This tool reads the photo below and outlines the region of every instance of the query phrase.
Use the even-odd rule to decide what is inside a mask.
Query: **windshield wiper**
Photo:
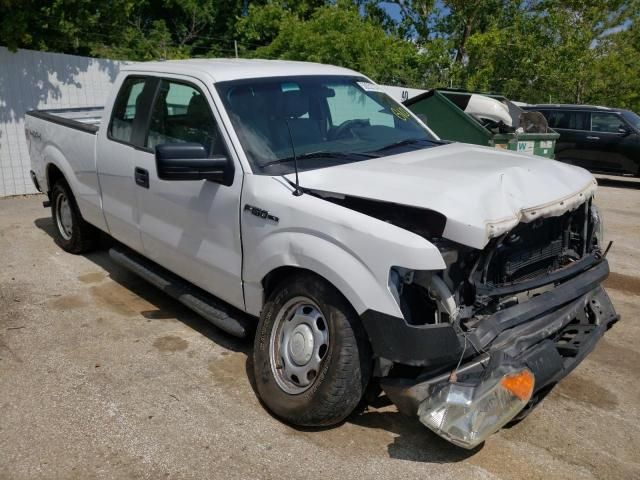
[[[374,153],[381,152],[394,148],[402,146],[425,142],[434,143],[438,142],[423,138],[410,138],[395,142],[373,151]]]
[[[367,153],[353,152],[339,152],[319,151],[298,155],[297,160],[322,158],[344,160],[351,159],[355,156],[370,158],[376,157],[376,155]],[[267,167],[271,165],[294,161],[294,157],[292,156],[270,161],[260,166]]]

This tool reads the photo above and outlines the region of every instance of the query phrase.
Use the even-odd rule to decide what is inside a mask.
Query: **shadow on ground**
[[[226,334],[206,320],[133,273],[120,266],[110,258],[108,250],[116,242],[105,235],[101,240],[100,250],[82,255],[107,272],[110,279],[155,307],[154,309],[141,311],[139,313],[149,320],[158,320],[174,318],[208,338],[217,344],[229,350],[242,353],[248,355],[251,349],[251,339],[239,339]],[[54,226],[51,217],[46,217],[34,220],[35,225],[54,239]]]
[[[611,187],[616,188],[624,188],[631,189],[640,190],[640,183],[639,179],[635,179],[632,177],[628,177],[622,176],[614,178],[610,177],[602,177],[595,175],[599,186]]]
[[[426,428],[417,419],[406,416],[396,411],[382,411],[368,410],[359,414],[352,415],[347,421],[356,425],[367,428],[384,430],[395,435],[393,442],[387,446],[387,450],[390,457],[396,459],[418,462],[431,463],[454,463],[462,461],[474,455],[483,448],[484,443],[472,450],[465,450],[448,442]]]
[[[239,339],[225,333],[163,292],[113,261],[108,252],[109,248],[117,243],[105,235],[101,240],[100,250],[82,255],[108,273],[110,279],[153,306],[155,308],[138,312],[149,321],[168,319],[176,319],[226,349],[246,355],[245,369],[249,382],[254,393],[258,398],[253,371],[252,354],[252,337],[245,339]],[[384,395],[377,398],[372,409],[367,406],[358,410],[345,421],[368,429],[383,430],[394,434],[394,440],[387,448],[389,456],[393,458],[417,462],[440,463],[459,462],[475,454],[482,446],[470,451],[455,446],[442,439],[420,424],[416,418],[410,418],[395,411],[380,411],[380,409],[391,404]],[[50,216],[33,221],[38,228],[54,239],[54,226]],[[307,428],[291,426],[298,432],[317,432],[333,428]]]

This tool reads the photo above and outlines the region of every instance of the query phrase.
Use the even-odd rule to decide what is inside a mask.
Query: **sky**
[[[399,5],[389,2],[381,2],[380,4],[383,9],[396,21],[399,21],[401,18]]]

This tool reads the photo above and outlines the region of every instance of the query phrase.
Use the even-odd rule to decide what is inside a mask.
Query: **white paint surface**
[[[528,222],[537,218],[559,215],[576,207],[592,196],[596,188],[595,179],[586,170],[551,160],[489,148],[459,143],[452,144],[332,167],[300,172],[300,184],[307,189],[390,202],[433,210],[448,218],[443,237],[476,248],[484,248],[490,239],[508,231],[521,221]],[[293,182],[294,175],[286,175]]]
[[[177,182],[166,186],[152,175],[149,193],[132,183],[132,163],[153,171],[155,165],[152,154],[109,140],[103,127],[95,135],[29,115],[28,128],[38,133],[31,143],[33,165],[40,182],[45,183],[44,166],[51,161],[63,172],[77,200],[83,217],[125,244],[241,309],[240,285],[244,285],[245,310],[257,316],[262,308],[262,278],[279,267],[296,266],[319,274],[342,292],[359,314],[369,309],[402,318],[400,308],[388,286],[391,267],[432,271],[446,268],[438,247],[413,232],[308,194],[292,196],[294,175],[280,176],[252,175],[241,161],[242,146],[215,90],[206,86],[212,82],[215,66],[227,65],[226,61],[143,63],[123,70],[106,105],[103,119],[109,118],[116,93],[124,77],[131,72],[195,81],[191,76],[196,74],[223,130],[237,171],[233,185],[220,195],[216,185],[204,185],[205,181]],[[443,237],[480,250],[493,238],[513,229],[518,223],[561,214],[583,204],[596,190],[595,178],[586,170],[546,159],[467,144],[456,143],[300,173],[300,184],[306,189],[423,208],[441,213],[447,218]],[[246,76],[315,74],[344,72],[336,67],[301,64],[277,61],[267,67],[264,61],[245,61],[224,72],[225,77]],[[246,203],[275,214],[279,220],[269,222],[240,210]],[[224,274],[207,272],[204,257],[219,263],[209,265]],[[216,237],[206,229],[214,226],[220,236]],[[237,249],[242,228],[242,253]],[[254,64],[253,75],[247,69]]]

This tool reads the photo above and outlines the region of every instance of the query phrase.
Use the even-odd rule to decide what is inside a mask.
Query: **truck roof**
[[[232,80],[299,75],[337,75],[362,76],[362,74],[345,68],[317,63],[294,61],[253,59],[210,59],[197,59],[143,62],[129,64],[120,69],[123,71],[191,74],[197,76],[204,74],[210,76],[216,82]]]

